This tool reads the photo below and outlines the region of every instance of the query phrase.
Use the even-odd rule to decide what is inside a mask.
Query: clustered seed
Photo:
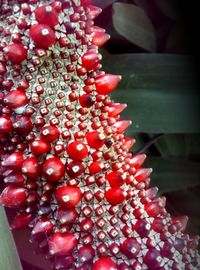
[[[157,188],[149,186],[151,169],[141,167],[146,157],[142,154],[132,155],[129,151],[136,141],[125,136],[124,132],[132,122],[120,118],[120,113],[126,108],[126,104],[115,103],[108,95],[116,88],[121,79],[119,75],[105,74],[101,69],[101,56],[98,52],[98,47],[102,46],[109,38],[104,30],[94,25],[93,20],[102,10],[92,5],[89,0],[60,0],[54,1],[24,0],[1,0],[0,22],[0,173],[6,185],[0,197],[0,204],[16,209],[17,213],[11,225],[14,230],[27,226],[31,227],[31,241],[38,243],[38,251],[48,255],[54,269],[61,270],[69,269],[90,270],[125,270],[129,269],[138,270],[196,270],[200,269],[200,262],[197,250],[199,236],[190,236],[183,233],[187,224],[187,217],[171,217],[165,208],[165,198],[157,196]]]

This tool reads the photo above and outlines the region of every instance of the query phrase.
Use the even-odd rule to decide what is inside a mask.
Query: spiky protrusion
[[[97,46],[102,46],[109,37],[104,30],[93,25],[93,19],[100,13],[100,9],[91,5],[91,1],[86,0],[30,1],[3,0],[0,12],[0,88],[0,147],[1,159],[0,172],[7,185],[0,196],[0,204],[19,209],[11,227],[17,229],[29,225],[32,229],[31,240],[37,242],[41,252],[48,253],[55,269],[90,269],[94,270],[151,269],[163,270],[200,269],[199,256],[197,252],[198,237],[190,237],[183,233],[187,223],[187,217],[172,217],[165,211],[165,198],[156,196],[157,188],[149,188],[149,177],[151,169],[141,168],[146,156],[142,155],[133,156],[129,151],[136,140],[123,136],[131,121],[121,119],[119,115],[125,108],[125,104],[114,103],[108,96],[117,86],[121,79],[119,75],[106,74],[101,70],[100,57]]]

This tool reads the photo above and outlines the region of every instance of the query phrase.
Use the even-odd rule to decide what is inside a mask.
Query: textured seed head
[[[171,217],[165,209],[166,199],[158,196],[158,189],[149,186],[152,169],[142,167],[147,156],[143,154],[133,155],[129,150],[135,145],[135,139],[126,137],[124,133],[132,122],[119,117],[122,111],[126,108],[126,104],[115,103],[108,95],[116,89],[121,79],[119,75],[107,74],[101,70],[101,56],[97,50],[111,37],[103,29],[94,25],[94,19],[102,10],[92,5],[90,0],[64,0],[48,1],[31,0],[27,2],[10,0],[2,2],[0,14],[0,139],[0,175],[6,186],[0,196],[0,204],[18,209],[11,226],[14,230],[31,226],[31,241],[36,242],[37,252],[42,253],[50,259],[53,269],[62,270],[130,270],[159,270],[200,269],[199,256],[197,250],[199,238],[183,234],[187,224],[187,217]]]

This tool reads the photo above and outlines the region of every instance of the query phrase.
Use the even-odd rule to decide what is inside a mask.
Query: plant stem
[[[23,269],[19,258],[15,244],[11,231],[10,232],[8,221],[3,207],[0,207],[0,269],[3,270],[21,270]]]

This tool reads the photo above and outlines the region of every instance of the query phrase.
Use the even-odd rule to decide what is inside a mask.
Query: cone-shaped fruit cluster
[[[119,118],[126,105],[116,103],[108,96],[117,86],[121,79],[119,75],[105,74],[101,69],[101,56],[98,52],[98,46],[102,46],[110,38],[103,29],[93,25],[93,19],[102,11],[87,0],[28,1],[14,0],[3,0],[0,12],[0,153],[0,173],[6,185],[0,196],[0,204],[17,209],[17,213],[11,225],[14,230],[27,226],[31,227],[31,240],[38,243],[38,251],[48,254],[54,269],[105,270],[148,269],[161,270],[200,269],[199,256],[197,252],[198,238],[183,233],[187,223],[187,217],[172,217],[165,211],[165,198],[156,196],[157,188],[149,187],[151,169],[141,168],[146,155],[132,155],[129,151],[136,140],[124,136],[125,131],[132,122]]]

